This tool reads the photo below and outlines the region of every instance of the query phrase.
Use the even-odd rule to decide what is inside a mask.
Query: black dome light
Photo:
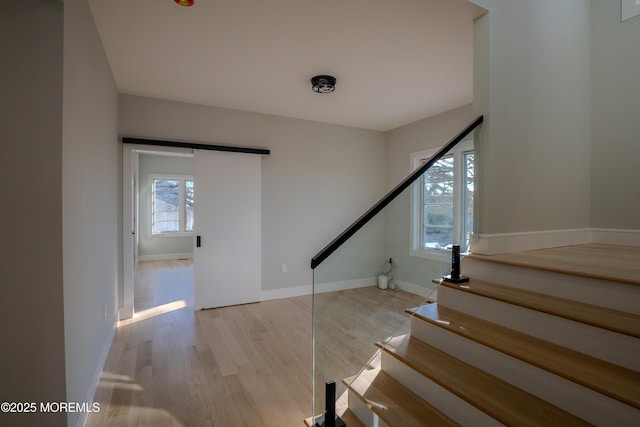
[[[319,75],[311,78],[312,87],[315,92],[320,93],[330,93],[335,90],[336,78],[332,76],[328,75]]]

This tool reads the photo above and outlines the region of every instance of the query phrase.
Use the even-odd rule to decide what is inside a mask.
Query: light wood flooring
[[[136,317],[119,325],[95,398],[102,410],[89,416],[87,426],[214,426],[218,427],[265,426],[300,426],[311,413],[312,327],[312,297],[306,296],[193,312],[193,269],[190,261],[141,262],[136,277]],[[403,309],[421,304],[422,298],[408,293],[367,287],[360,289],[324,294],[316,300],[319,324],[316,348],[331,361],[318,369],[329,373],[318,372],[318,378],[331,377],[338,382],[344,377],[355,374],[376,351],[373,343],[408,330],[408,317],[402,314]]]

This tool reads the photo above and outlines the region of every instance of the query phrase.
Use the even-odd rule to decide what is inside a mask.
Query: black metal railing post
[[[341,419],[340,417],[336,415],[335,405],[336,395],[336,385],[335,381],[327,381],[325,388],[325,412],[320,424],[316,422],[316,427],[346,427],[345,423]]]
[[[460,245],[453,245],[452,250],[452,268],[451,273],[443,278],[445,282],[460,283],[469,282],[469,278],[461,275],[460,272],[460,267],[461,263],[460,258]]]

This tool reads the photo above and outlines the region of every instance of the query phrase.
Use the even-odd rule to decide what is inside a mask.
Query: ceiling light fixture
[[[175,2],[176,3],[181,6],[190,7],[194,5],[195,0],[174,0]]]
[[[336,78],[332,76],[328,75],[319,75],[311,78],[312,87],[315,92],[320,93],[330,93],[335,90]]]

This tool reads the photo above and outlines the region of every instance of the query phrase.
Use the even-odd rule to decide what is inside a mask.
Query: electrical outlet
[[[287,264],[282,264],[281,267],[281,273],[287,273]]]

